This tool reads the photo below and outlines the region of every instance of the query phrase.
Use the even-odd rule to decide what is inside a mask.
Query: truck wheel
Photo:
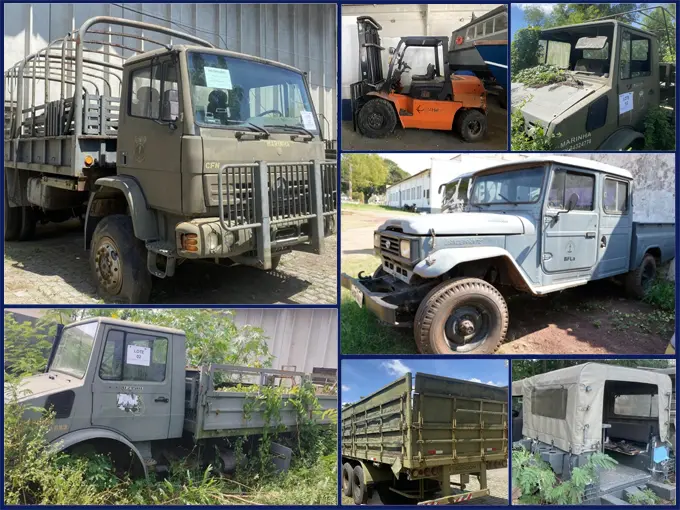
[[[359,110],[357,124],[360,131],[363,135],[372,138],[382,138],[388,135],[395,129],[397,122],[396,114],[392,104],[383,99],[374,99],[369,101]]]
[[[356,505],[361,505],[367,503],[368,496],[364,480],[364,476],[363,469],[360,465],[354,467],[353,473],[352,490],[353,500]]]
[[[504,299],[498,290],[484,280],[473,278],[458,278],[444,282],[432,289],[419,306],[414,323],[415,338],[419,352],[425,354],[457,354],[461,353],[490,354],[496,350],[504,339],[508,329],[508,309]]]
[[[7,186],[5,180],[4,197],[4,241],[14,241],[18,239],[20,228],[21,230],[21,215],[22,209],[17,207],[10,207],[7,195]]]
[[[131,217],[123,215],[113,215],[104,218],[98,223],[95,229],[90,250],[90,262],[92,273],[97,283],[98,294],[104,299],[129,303],[148,303],[151,287],[151,276],[147,269],[147,253],[142,241],[135,239]]]
[[[656,278],[657,274],[656,260],[654,256],[650,254],[646,254],[643,258],[640,266],[636,269],[627,273],[625,280],[625,286],[626,294],[631,298],[642,299],[650,288]]]
[[[37,219],[36,218],[34,210],[31,206],[25,206],[20,208],[21,212],[21,225],[20,230],[18,236],[18,241],[27,241],[33,238],[35,232]]]
[[[488,125],[486,115],[477,110],[465,110],[455,117],[455,125],[457,133],[467,142],[473,143],[481,140],[486,136]]]
[[[352,497],[353,493],[353,467],[347,462],[343,464],[342,473],[342,492],[344,496],[348,497]]]

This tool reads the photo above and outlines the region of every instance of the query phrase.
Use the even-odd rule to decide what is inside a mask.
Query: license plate
[[[355,301],[358,305],[360,307],[364,306],[363,305],[363,297],[364,297],[362,292],[356,285],[352,284],[351,289],[351,293]]]

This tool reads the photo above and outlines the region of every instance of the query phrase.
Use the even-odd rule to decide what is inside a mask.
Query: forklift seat
[[[425,75],[413,75],[411,79],[413,80],[411,81],[429,81],[434,79],[435,77],[435,66],[432,64],[428,64],[427,69],[427,71]]]

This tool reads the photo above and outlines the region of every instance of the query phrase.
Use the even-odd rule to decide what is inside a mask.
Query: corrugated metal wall
[[[5,70],[26,56],[46,46],[48,42],[62,36],[78,27],[90,17],[102,15],[121,17],[162,25],[194,34],[220,47],[274,60],[291,65],[307,73],[312,97],[318,113],[329,121],[320,120],[324,130],[336,140],[337,12],[336,4],[173,4],[169,3],[149,4],[137,3],[121,4],[72,3],[58,4],[25,4],[4,4],[4,42]],[[123,45],[140,48],[144,43],[147,50],[158,46],[127,37]],[[127,28],[125,33],[139,33]],[[177,23],[172,26],[168,20]]]
[[[240,326],[249,325],[262,328],[269,339],[269,348],[275,357],[273,368],[294,367],[298,371],[310,373],[314,367],[320,367],[337,369],[338,323],[337,309],[299,309],[247,308],[249,309],[233,309],[235,323]]]

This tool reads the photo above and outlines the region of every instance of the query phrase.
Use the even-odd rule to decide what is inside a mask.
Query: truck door
[[[597,256],[597,235],[598,213],[594,206],[596,176],[591,172],[554,167],[548,196],[545,201],[543,223],[542,265],[545,273],[552,273],[587,270],[595,265]],[[570,212],[566,208],[571,194],[576,194],[578,198],[575,206]]]
[[[632,126],[640,128],[646,113],[650,106],[659,103],[659,81],[656,75],[658,66],[651,39],[643,34],[618,26],[622,34],[619,38],[618,91],[618,119],[619,126]]]
[[[632,237],[632,216],[629,196],[630,181],[611,176],[605,176],[602,194],[601,215],[598,239],[598,261],[597,276],[601,278],[627,272],[629,268]]]
[[[168,439],[171,413],[172,345],[169,335],[153,333],[147,330],[123,328],[115,325],[107,325],[104,334],[104,345],[100,354],[92,387],[92,425],[117,430],[132,441]]]
[[[168,55],[159,59],[149,59],[125,69],[118,135],[117,160],[118,173],[133,176],[139,181],[150,207],[174,211],[181,211],[181,146],[183,126],[179,119],[181,108],[178,64]]]

